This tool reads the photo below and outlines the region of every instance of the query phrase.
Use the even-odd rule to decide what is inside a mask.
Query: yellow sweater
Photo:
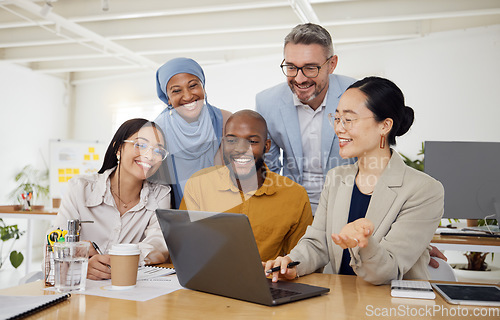
[[[229,169],[225,166],[215,166],[198,171],[187,181],[180,209],[198,211],[241,213],[248,216],[256,241],[262,261],[273,259],[279,255],[286,255],[297,243],[313,220],[311,209],[307,193],[303,187],[287,178],[272,172],[266,167],[266,176],[262,186],[257,190],[242,192],[232,183]]]

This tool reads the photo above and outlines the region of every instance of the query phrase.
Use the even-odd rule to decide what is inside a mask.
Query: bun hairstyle
[[[390,145],[396,145],[396,137],[404,135],[410,128],[414,120],[414,112],[412,108],[405,105],[403,92],[393,82],[387,79],[373,76],[367,77],[352,84],[348,89],[352,88],[356,88],[363,92],[367,97],[366,105],[371,112],[375,115],[375,120],[380,122],[388,118],[393,119],[393,126],[386,139]]]

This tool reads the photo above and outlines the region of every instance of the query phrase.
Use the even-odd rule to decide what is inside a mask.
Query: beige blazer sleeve
[[[430,176],[406,166],[399,155],[393,152],[389,165],[379,179],[365,217],[373,222],[375,228],[367,247],[351,249],[351,265],[358,276],[374,284],[384,284],[393,279],[428,279],[427,267],[429,256],[427,248],[444,211],[444,190],[441,184]],[[313,224],[290,255],[294,260],[302,259],[298,269],[300,274],[308,273],[326,265],[325,272],[337,273],[339,269],[343,250],[330,239],[331,233],[338,233],[347,222],[354,179],[357,172],[357,164],[333,169],[328,173],[318,210]],[[324,254],[326,249],[329,259],[310,258],[316,254]],[[321,220],[316,221],[316,216]]]

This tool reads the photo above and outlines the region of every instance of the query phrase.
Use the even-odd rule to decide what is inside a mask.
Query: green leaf
[[[22,253],[14,250],[10,254],[10,259],[11,263],[14,268],[18,268],[22,263],[24,259],[24,257]]]
[[[19,201],[20,204],[22,204],[21,193],[33,192],[33,196],[32,203],[36,203],[38,201],[49,198],[49,173],[48,169],[42,170],[37,169],[30,165],[26,165],[15,177],[14,179],[17,183],[17,186],[10,192],[8,196],[10,199]]]
[[[15,225],[10,225],[8,226],[4,224],[3,226],[0,226],[0,236],[2,241],[7,241],[13,238],[18,239],[19,239],[22,234],[24,234],[24,231],[20,231],[18,228],[17,224]]]
[[[424,159],[419,159],[413,160],[401,153],[399,154],[403,157],[404,161],[407,165],[420,171],[424,171]],[[424,146],[424,142],[422,142],[422,144],[421,149],[417,155],[422,156],[423,156],[425,151]]]

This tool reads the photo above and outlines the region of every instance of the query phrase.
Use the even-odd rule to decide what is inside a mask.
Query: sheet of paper
[[[73,294],[79,294],[92,295],[104,297],[137,301],[146,301],[175,291],[183,288],[179,283],[176,275],[169,275],[147,280],[137,281],[136,287],[128,290],[113,290],[111,284],[111,280],[106,280],[96,281],[87,279],[85,291],[79,292],[70,292]]]

